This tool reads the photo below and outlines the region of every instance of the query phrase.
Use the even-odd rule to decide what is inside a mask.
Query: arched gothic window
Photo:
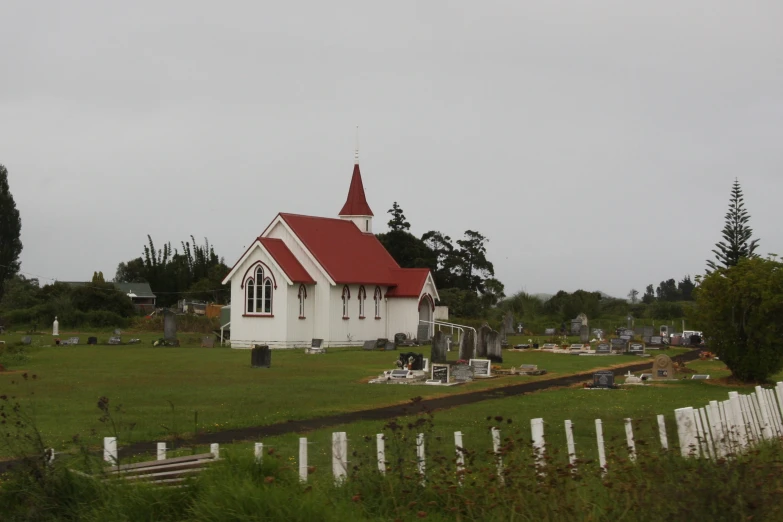
[[[359,319],[365,319],[365,311],[366,291],[364,286],[360,286],[358,294],[359,308]]]
[[[343,319],[349,319],[348,311],[349,313],[348,306],[348,301],[350,298],[350,291],[348,286],[346,285],[343,289],[342,295],[342,299]]]
[[[262,266],[258,266],[250,277],[245,281],[246,295],[246,308],[245,313],[251,315],[272,315],[273,291],[273,285],[272,281],[269,277],[265,277],[264,269]]]
[[[299,318],[304,320],[305,316],[305,300],[307,297],[306,287],[304,285],[300,285],[299,290],[298,296],[299,300]]]
[[[381,291],[380,287],[376,287],[375,290],[374,295],[375,313],[375,317],[376,319],[380,319],[381,303]]]

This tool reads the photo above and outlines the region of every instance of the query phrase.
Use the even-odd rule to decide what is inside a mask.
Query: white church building
[[[432,321],[438,294],[430,270],[401,268],[373,234],[373,214],[366,200],[358,159],[358,149],[347,199],[337,219],[282,213],[278,214],[235,264],[222,283],[231,285],[230,337],[233,348],[250,348],[257,343],[275,348],[310,347],[312,339],[323,339],[323,346],[349,346],[380,338],[392,339],[396,333],[404,333],[410,337],[418,336],[419,325]],[[428,337],[433,333],[430,323]]]

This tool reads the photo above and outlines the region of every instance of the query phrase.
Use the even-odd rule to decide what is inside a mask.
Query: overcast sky
[[[140,256],[148,233],[158,244],[207,237],[229,266],[280,211],[334,217],[344,202],[352,172],[355,125],[360,125],[361,167],[369,204],[376,214],[375,232],[385,231],[392,202],[400,202],[416,236],[434,228],[456,238],[469,228],[488,236],[488,255],[508,293],[587,289],[624,297],[630,288],[702,272],[721,231],[733,180],[739,177],[761,253],[783,253],[780,201],[783,194],[783,1],[583,1],[207,2],[3,1],[0,7],[0,162],[8,168],[10,185],[23,219],[22,271],[62,280],[87,280],[97,269],[112,278],[118,262]]]

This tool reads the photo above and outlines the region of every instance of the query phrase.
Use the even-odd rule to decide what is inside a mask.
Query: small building
[[[131,300],[137,311],[148,313],[153,311],[156,307],[156,295],[153,293],[149,284],[145,282],[141,283],[113,283],[116,288],[127,295]]]

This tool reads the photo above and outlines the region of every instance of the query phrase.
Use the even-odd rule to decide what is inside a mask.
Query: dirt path
[[[188,445],[205,445],[213,443],[226,444],[249,440],[260,441],[267,438],[292,433],[305,432],[358,421],[377,420],[385,420],[426,411],[433,411],[447,409],[488,400],[520,395],[552,388],[566,387],[591,379],[595,370],[546,380],[529,382],[462,394],[431,399],[427,399],[416,402],[350,412],[322,417],[254,427],[241,428],[211,433],[204,433],[186,441]],[[119,448],[123,458],[138,454],[155,453],[155,442],[140,442]],[[629,371],[636,372],[650,369],[652,360],[626,365],[610,369],[619,377]],[[675,361],[688,362],[698,359],[699,349],[673,357]],[[4,472],[14,461],[0,462],[0,473]]]

